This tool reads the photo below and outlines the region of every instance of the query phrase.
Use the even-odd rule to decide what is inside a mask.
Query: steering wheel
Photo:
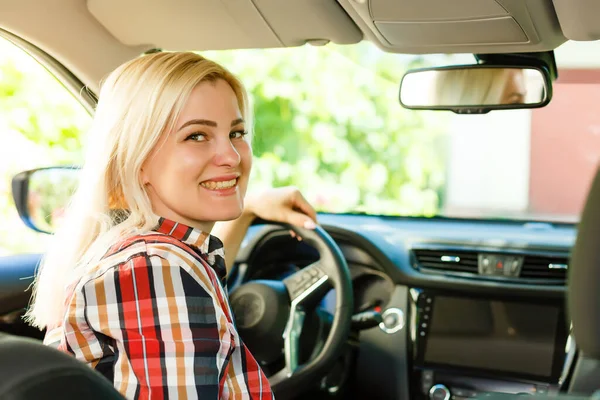
[[[320,259],[280,281],[270,280],[256,280],[241,285],[231,292],[229,299],[240,335],[261,366],[274,365],[281,369],[269,375],[269,380],[273,390],[278,398],[289,397],[303,392],[326,374],[337,360],[341,353],[349,334],[353,305],[352,281],[347,264],[338,246],[325,230],[318,226],[315,230],[308,230],[285,224],[276,224],[294,232],[319,252]],[[325,296],[331,288],[335,289],[335,311],[326,341],[314,349],[312,356],[302,365],[303,346],[301,342],[305,322],[316,319],[316,306]],[[281,362],[282,351],[285,363]]]

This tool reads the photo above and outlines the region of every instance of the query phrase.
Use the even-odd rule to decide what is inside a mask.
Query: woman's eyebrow
[[[178,130],[179,131],[188,126],[193,125],[203,125],[213,127],[217,127],[218,125],[215,121],[203,119],[193,119],[184,123]],[[231,127],[232,127],[245,122],[243,118],[239,118],[234,120],[231,122]]]
[[[245,122],[243,118],[239,118],[234,120],[231,122],[231,127],[233,127],[234,126]]]
[[[213,127],[217,127],[217,123],[214,121],[202,119],[193,119],[184,123],[177,131],[181,130],[186,127],[192,125],[203,125]]]

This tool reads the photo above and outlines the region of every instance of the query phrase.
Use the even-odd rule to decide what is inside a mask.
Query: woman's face
[[[507,79],[502,96],[500,104],[525,104],[526,93],[527,89],[526,88],[525,79],[523,71],[519,69],[510,69],[507,75]]]
[[[243,201],[246,191],[252,160],[252,153],[245,126],[235,93],[226,81],[220,80],[214,82],[203,82],[194,88],[176,123],[173,131],[165,133],[142,167],[142,178],[152,203],[153,210],[157,215],[183,223],[209,232],[216,221],[230,220],[239,217],[243,209]]]

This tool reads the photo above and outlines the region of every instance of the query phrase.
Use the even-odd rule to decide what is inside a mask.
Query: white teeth
[[[202,186],[210,190],[227,189],[232,187],[235,186],[236,182],[237,182],[237,178],[227,181],[221,181],[217,182],[213,181],[206,181],[201,183],[201,187]]]

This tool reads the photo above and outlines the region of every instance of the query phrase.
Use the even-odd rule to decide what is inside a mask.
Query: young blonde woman
[[[207,399],[234,398],[271,399],[272,395],[268,380],[240,338],[234,325],[225,287],[226,265],[231,265],[252,219],[256,217],[314,228],[317,214],[295,188],[276,189],[245,198],[252,161],[251,140],[252,117],[245,90],[241,82],[223,67],[194,53],[179,52],[147,55],[126,63],[115,70],[103,84],[89,139],[89,148],[79,187],[54,242],[44,260],[34,288],[34,298],[28,317],[35,326],[48,329],[45,342],[73,355],[105,375],[125,397],[133,399],[194,398]]]
[[[448,70],[438,74],[433,90],[433,104],[442,105],[473,105],[524,104],[527,93],[524,71],[514,68],[497,68],[493,69],[464,69]]]

